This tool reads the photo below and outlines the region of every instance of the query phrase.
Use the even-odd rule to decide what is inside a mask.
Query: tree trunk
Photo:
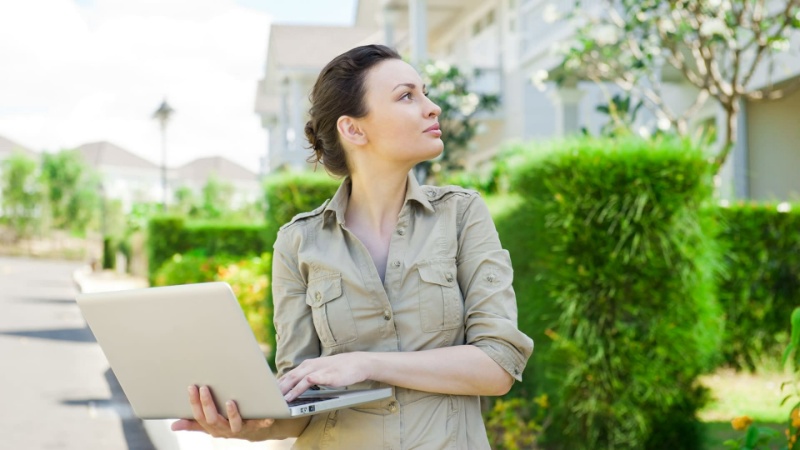
[[[740,109],[739,98],[735,98],[728,104],[723,106],[726,113],[726,123],[724,141],[722,148],[714,160],[714,166],[715,174],[719,173],[720,169],[727,159],[736,142],[738,132],[737,127],[738,116]]]

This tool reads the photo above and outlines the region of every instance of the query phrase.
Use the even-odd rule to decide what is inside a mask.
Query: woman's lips
[[[425,130],[424,133],[430,133],[438,137],[440,137],[442,133],[440,129],[439,123],[435,123],[430,127]]]

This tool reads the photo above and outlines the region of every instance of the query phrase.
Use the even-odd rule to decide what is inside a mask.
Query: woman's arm
[[[470,344],[451,347],[412,352],[354,352],[307,360],[281,378],[280,386],[289,402],[313,385],[346,386],[366,380],[374,380],[392,385],[416,390],[455,395],[502,395],[508,392],[514,380],[511,375],[480,349]]]

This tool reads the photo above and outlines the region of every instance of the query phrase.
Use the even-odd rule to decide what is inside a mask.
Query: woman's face
[[[367,74],[365,81],[365,98],[368,114],[358,121],[366,134],[370,154],[398,164],[407,165],[409,169],[420,162],[434,158],[441,154],[444,146],[438,124],[438,119],[441,109],[426,97],[421,77],[413,67],[401,60],[391,59],[382,62],[372,68]]]

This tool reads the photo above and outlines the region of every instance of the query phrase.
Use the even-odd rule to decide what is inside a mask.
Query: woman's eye
[[[412,95],[410,92],[407,92],[402,95],[400,99],[410,99]]]

